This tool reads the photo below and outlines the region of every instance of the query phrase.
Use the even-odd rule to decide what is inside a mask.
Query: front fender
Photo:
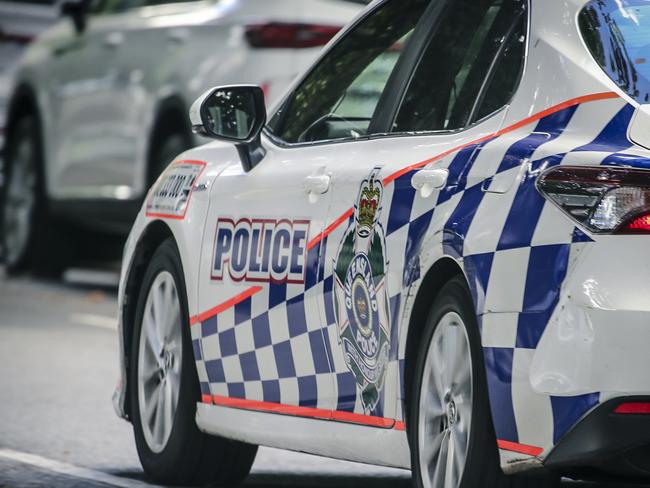
[[[150,190],[129,234],[124,249],[118,295],[118,325],[120,374],[113,397],[114,408],[119,417],[128,418],[127,402],[128,354],[134,315],[131,305],[135,305],[143,276],[149,261],[158,245],[169,235],[173,238],[179,250],[185,281],[188,306],[190,315],[198,313],[198,282],[201,244],[204,236],[205,223],[210,205],[210,189],[217,177],[231,164],[240,164],[235,147],[229,144],[213,143],[183,153],[164,171]],[[154,200],[156,193],[174,172],[185,171],[180,167],[187,167],[192,172],[196,166],[195,177],[190,185],[190,192],[185,205],[169,210],[160,207],[160,202]]]

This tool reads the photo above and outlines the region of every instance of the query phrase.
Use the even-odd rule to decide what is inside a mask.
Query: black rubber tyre
[[[24,115],[13,124],[9,132],[6,149],[4,181],[0,195],[0,212],[2,248],[7,272],[11,275],[30,270],[40,277],[59,278],[74,253],[72,246],[74,240],[71,236],[72,230],[50,214],[45,189],[40,125],[34,116]],[[17,220],[8,214],[15,216],[16,212],[9,212],[11,202],[21,198],[21,194],[23,199],[31,199],[31,206],[24,212],[23,237],[19,240],[22,244],[16,245],[15,234],[15,224]],[[13,252],[8,251],[11,245]]]
[[[129,398],[137,450],[144,470],[155,482],[170,485],[234,485],[244,480],[249,473],[257,452],[257,446],[242,443],[204,434],[198,428],[195,421],[196,407],[201,398],[189,329],[189,319],[184,279],[178,250],[173,240],[168,238],[156,251],[145,273],[138,300],[130,360],[129,387]],[[165,271],[172,275],[178,294],[181,309],[182,343],[181,380],[177,406],[170,435],[163,449],[157,453],[150,449],[145,437],[141,421],[138,394],[138,351],[143,315],[148,292],[157,276]]]
[[[473,302],[463,276],[458,276],[446,284],[436,298],[430,310],[421,341],[414,373],[414,381],[409,404],[409,424],[408,433],[412,456],[413,481],[415,487],[420,488],[424,486],[420,464],[418,430],[420,412],[419,407],[426,358],[436,327],[443,317],[450,312],[454,312],[460,316],[465,327],[469,344],[472,366],[472,411],[469,437],[464,468],[458,488],[552,488],[559,487],[559,477],[549,474],[538,476],[505,476],[501,470],[498,451],[489,403],[485,370],[480,337]]]

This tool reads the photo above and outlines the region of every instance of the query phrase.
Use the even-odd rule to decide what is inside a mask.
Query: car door
[[[59,198],[125,198],[124,187],[128,190],[132,177],[127,168],[132,165],[134,156],[131,145],[125,143],[121,124],[129,107],[122,103],[121,91],[129,82],[129,74],[120,65],[120,52],[124,47],[124,35],[119,29],[121,16],[109,11],[88,13],[85,28],[81,31],[70,35],[66,42],[53,46],[47,74],[52,79],[49,84],[50,100],[51,129],[49,133],[50,156],[50,184],[52,196]]]
[[[480,182],[486,179],[491,166],[485,172],[474,167],[479,156],[484,162],[500,157],[483,145],[501,129],[509,99],[514,90],[524,54],[519,58],[513,74],[500,71],[498,62],[512,38],[522,47],[525,33],[515,29],[522,14],[522,2],[483,1],[471,7],[465,0],[455,0],[442,9],[435,3],[424,16],[432,29],[417,32],[411,40],[406,56],[418,62],[414,70],[402,62],[384,92],[368,132],[378,132],[371,140],[339,143],[346,149],[333,167],[333,195],[328,229],[327,246],[321,259],[325,278],[326,343],[331,354],[332,374],[335,379],[337,409],[384,419],[384,426],[403,418],[399,401],[404,386],[400,384],[407,328],[399,326],[407,291],[419,277],[419,257],[429,225],[437,219],[451,218],[460,199],[467,198],[463,207],[485,192]],[[375,82],[374,66],[370,66],[359,83],[352,86],[347,97],[327,116],[328,126],[310,130],[314,141],[342,138],[340,124],[360,123],[367,94]],[[444,191],[438,191],[430,182],[445,174]],[[465,222],[458,221],[456,231],[466,235]],[[300,133],[300,128],[284,127],[289,136]],[[500,87],[497,94],[489,88],[496,85]],[[473,16],[465,15],[473,7]]]
[[[332,172],[340,163],[360,155],[361,143],[314,145],[307,138],[324,130],[356,134],[367,128],[383,88],[400,56],[395,43],[412,32],[423,9],[417,1],[407,14],[395,15],[400,10],[393,1],[391,11],[380,9],[354,30],[366,41],[376,44],[371,48],[358,44],[358,36],[350,35],[348,41],[333,49],[290,97],[290,111],[297,111],[304,128],[298,133],[288,126],[281,131],[286,141],[272,133],[263,141],[268,153],[254,169],[246,174],[239,163],[233,163],[217,178],[211,189],[211,203],[202,245],[199,290],[200,327],[196,327],[200,349],[199,371],[204,398],[217,403],[260,408],[273,404],[276,411],[329,419],[339,409],[336,379],[332,374],[330,344],[323,333],[330,310],[325,299],[332,282],[324,279],[321,257],[329,245],[329,208],[333,189]],[[339,101],[356,90],[351,99],[357,113],[351,125],[334,117],[314,116],[309,98],[314,88],[314,80],[321,80],[322,99],[318,107],[330,115]],[[372,38],[386,22],[399,26],[399,32],[384,33],[380,42]],[[350,69],[334,65],[345,52],[352,55],[347,59]],[[360,83],[373,71],[373,84]],[[302,139],[297,145],[288,141]],[[286,410],[286,406],[303,408]],[[328,80],[320,77],[328,72]]]
[[[314,150],[293,154],[279,148],[270,148],[263,161],[251,172],[245,172],[237,159],[217,178],[211,189],[211,202],[202,245],[199,291],[200,328],[201,359],[205,367],[206,376],[202,378],[202,392],[217,402],[240,399],[324,408],[329,406],[319,400],[328,397],[332,387],[329,375],[329,363],[322,336],[318,297],[319,256],[321,249],[317,239],[324,229],[331,196],[326,162]]]

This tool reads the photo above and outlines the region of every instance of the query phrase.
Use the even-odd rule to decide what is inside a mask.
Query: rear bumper
[[[574,474],[578,477],[589,477],[601,479],[611,476],[643,479],[647,480],[650,475],[650,415],[636,414],[619,414],[614,412],[618,404],[630,402],[650,402],[650,396],[637,396],[612,399],[600,405],[580,421],[558,444],[549,454],[544,462],[544,466],[568,475]]]
[[[568,397],[599,392],[601,401],[615,397],[635,395],[650,395],[650,356],[648,349],[650,342],[650,262],[647,258],[650,241],[649,236],[608,236],[586,245],[580,255],[574,255],[574,263],[563,285],[559,302],[535,351],[530,370],[530,383],[536,393],[553,396]]]

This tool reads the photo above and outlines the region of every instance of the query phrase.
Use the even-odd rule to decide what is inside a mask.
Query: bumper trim
[[[615,413],[616,408],[621,404],[650,401],[650,396],[632,396],[614,398],[603,403],[590,412],[565,435],[545,459],[544,464],[547,468],[565,470],[575,470],[585,468],[601,472],[612,472],[633,477],[650,476],[650,459],[641,465],[638,461],[641,457],[634,454],[640,450],[647,450],[650,446],[650,415],[636,414],[623,414]]]

